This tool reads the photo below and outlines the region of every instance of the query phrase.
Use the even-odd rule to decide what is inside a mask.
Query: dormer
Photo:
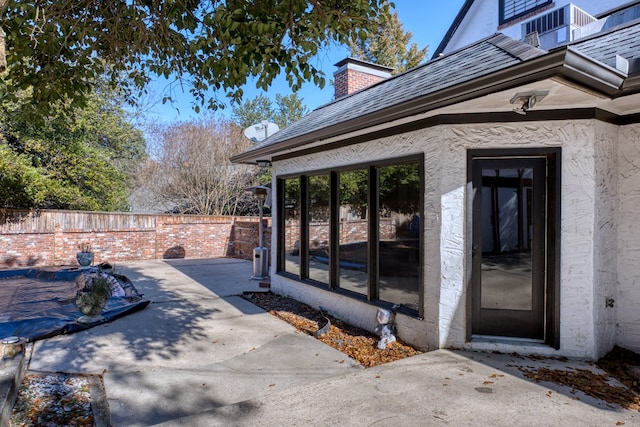
[[[588,33],[592,34],[598,28],[605,27],[596,23],[607,16],[616,13],[627,22],[635,17],[628,11],[635,8],[640,2],[636,0],[574,0],[579,6],[572,4],[570,0],[500,0],[496,1],[482,0],[466,0],[444,37],[433,53],[433,58],[456,51],[499,32],[511,38],[525,40],[534,44],[538,37],[541,48],[548,49],[584,36],[584,28],[589,27]],[[528,30],[523,30],[524,24],[528,24]]]

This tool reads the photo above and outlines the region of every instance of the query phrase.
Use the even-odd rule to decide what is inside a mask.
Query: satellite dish
[[[280,130],[277,124],[266,121],[268,120],[264,120],[259,123],[252,125],[248,127],[244,130],[244,135],[249,139],[254,142],[260,142]]]

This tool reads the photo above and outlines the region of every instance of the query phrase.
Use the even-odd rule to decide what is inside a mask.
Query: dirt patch
[[[380,337],[362,329],[353,326],[331,316],[325,315],[318,310],[296,300],[268,292],[264,293],[251,293],[245,294],[245,298],[275,316],[293,325],[296,329],[309,335],[314,336],[327,322],[328,317],[331,325],[327,332],[315,337],[319,340],[344,353],[365,367],[371,367],[409,357],[423,353],[399,340],[387,345],[385,349],[377,348]]]

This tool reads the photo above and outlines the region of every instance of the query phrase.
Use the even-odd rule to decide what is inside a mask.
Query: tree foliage
[[[105,75],[112,87],[120,86],[129,101],[133,102],[153,76],[175,77],[187,85],[193,96],[196,110],[202,106],[221,107],[220,94],[238,102],[242,98],[242,86],[251,78],[255,78],[257,87],[266,89],[277,75],[283,71],[292,90],[299,89],[305,80],[321,86],[326,82],[323,73],[312,64],[319,50],[333,42],[344,43],[354,37],[363,37],[376,16],[386,6],[382,0],[334,0],[327,2],[315,0],[266,1],[224,0],[0,0],[0,27],[6,34],[7,79],[15,89],[33,88],[31,102],[43,108],[58,100],[70,100],[76,105],[82,106],[98,78]],[[15,96],[15,90],[1,96]]]
[[[27,101],[30,96],[19,97],[17,103],[0,100],[0,198],[3,207],[22,208],[46,208],[113,211],[127,209],[127,183],[128,173],[134,165],[146,156],[144,139],[141,132],[127,121],[128,113],[118,106],[119,100],[114,92],[94,93],[88,96],[86,106],[82,109],[72,109],[69,114],[69,106],[59,102],[51,106],[49,114],[37,121],[32,120],[33,106]]]
[[[303,99],[294,93],[289,95],[276,94],[275,107],[271,100],[262,94],[251,100],[246,100],[241,104],[232,107],[232,118],[240,127],[245,128],[265,120],[275,123],[281,130],[309,113],[309,109],[304,105]]]
[[[365,38],[352,37],[348,44],[351,56],[355,58],[368,61],[376,64],[393,68],[392,74],[397,74],[420,64],[427,56],[428,47],[419,48],[416,42],[411,43],[412,32],[404,32],[402,24],[399,20],[398,13],[386,8],[375,20],[375,29]]]
[[[243,129],[255,124],[260,123],[264,120],[273,121],[274,110],[272,101],[265,95],[261,94],[252,99],[246,99],[240,104],[232,106],[232,119],[237,125]]]
[[[243,136],[241,128],[227,120],[209,116],[199,120],[160,126],[153,131],[158,144],[156,156],[139,169],[136,175],[142,192],[147,195],[147,202],[151,208],[169,210],[177,213],[211,215],[237,215],[245,204],[252,204],[252,196],[244,190],[253,183],[257,171],[255,167],[250,165],[232,164],[228,158],[251,148],[252,142]]]

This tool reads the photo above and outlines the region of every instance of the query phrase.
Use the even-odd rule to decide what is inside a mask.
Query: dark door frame
[[[473,149],[467,151],[467,198],[466,231],[467,235],[466,244],[466,341],[471,341],[473,337],[472,331],[473,321],[473,226],[473,161],[481,159],[520,159],[543,158],[547,163],[546,190],[547,195],[546,202],[547,215],[546,220],[547,243],[546,248],[546,262],[547,268],[545,272],[546,288],[545,299],[544,342],[557,349],[560,343],[560,230],[561,148],[554,148],[543,147],[539,148],[507,149]]]

